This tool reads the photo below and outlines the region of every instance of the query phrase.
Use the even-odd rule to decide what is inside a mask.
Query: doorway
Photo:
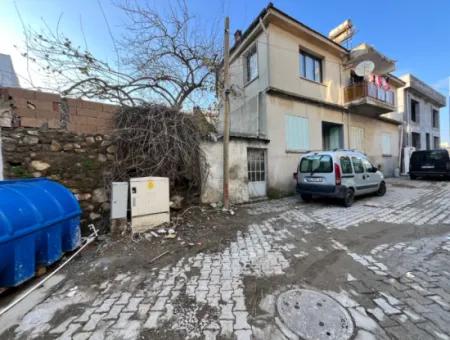
[[[249,194],[250,198],[265,197],[266,195],[266,149],[247,148],[248,174],[248,186]]]
[[[323,150],[327,150],[342,149],[344,148],[343,141],[343,125],[329,122],[322,122],[322,130],[323,146]]]

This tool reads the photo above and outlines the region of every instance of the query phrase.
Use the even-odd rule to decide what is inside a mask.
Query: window
[[[329,173],[333,172],[333,165],[331,156],[327,155],[315,155],[311,156],[303,157],[300,164],[300,173]]]
[[[351,126],[350,137],[350,147],[351,149],[355,149],[360,151],[364,151],[364,130],[363,128],[355,127]]]
[[[258,74],[258,69],[257,50],[256,45],[249,50],[245,56],[245,71],[246,79],[245,79],[247,83],[250,82],[256,78],[257,78]]]
[[[421,146],[421,138],[419,133],[412,132],[411,134],[412,140],[412,146],[416,148],[418,150],[420,150]]]
[[[291,115],[286,115],[285,118],[286,140],[286,147],[288,151],[304,151],[309,149],[309,122],[307,118],[300,117]]]
[[[350,158],[346,156],[342,156],[340,159],[340,163],[343,175],[344,174],[352,174],[353,172],[353,171]]]
[[[431,141],[430,137],[431,138],[429,133],[426,133],[426,149],[429,150],[430,150],[431,146]]]
[[[382,155],[392,155],[392,146],[391,135],[386,133],[385,132],[382,136]]]
[[[374,167],[367,159],[363,158],[362,160],[364,168],[365,168],[366,172],[370,172]]]
[[[440,138],[438,137],[434,137],[434,149],[439,149],[440,147]]]
[[[265,181],[265,149],[248,149],[247,153],[248,163],[248,178],[250,182],[258,182]]]
[[[418,102],[415,100],[411,99],[411,121],[414,122],[418,122],[419,110],[419,102]]]
[[[322,59],[319,58],[307,53],[302,51],[300,54],[300,75],[305,78],[317,82],[322,82]]]
[[[364,173],[364,169],[363,164],[361,159],[357,157],[352,157],[353,168],[354,168],[355,173]]]
[[[439,128],[439,111],[434,109],[432,111],[432,124],[433,128]]]

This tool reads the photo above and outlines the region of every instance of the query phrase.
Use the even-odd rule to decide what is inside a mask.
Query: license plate
[[[306,178],[306,181],[309,182],[317,183],[319,182],[323,182],[323,178],[318,177],[314,178],[315,177],[311,178]]]
[[[423,169],[433,169],[436,167],[433,165],[425,165],[420,167]]]

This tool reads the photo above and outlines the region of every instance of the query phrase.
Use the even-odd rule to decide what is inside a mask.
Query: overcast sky
[[[325,34],[332,28],[349,17],[357,28],[357,34],[352,43],[368,42],[389,57],[397,60],[397,70],[395,74],[413,73],[448,97],[449,91],[450,61],[450,0],[421,1],[399,0],[381,0],[373,1],[349,0],[345,1],[325,0],[318,1],[304,0],[278,0],[273,2],[277,7],[313,28]],[[106,58],[113,58],[113,46],[100,8],[99,1],[103,8],[114,35],[120,37],[125,19],[111,0],[0,0],[0,52],[12,55],[14,64],[22,86],[26,87],[30,86],[30,74],[35,85],[41,85],[44,81],[20,55],[19,51],[23,51],[23,38],[21,21],[34,27],[42,26],[45,21],[53,29],[61,17],[60,29],[75,41],[84,45],[83,30],[89,47],[96,54]],[[252,20],[269,2],[260,0],[188,0],[187,2],[195,15],[206,23],[210,21],[221,21],[226,14],[230,16],[232,31],[246,28]],[[441,109],[442,140],[449,141],[449,108]],[[148,0],[154,6],[164,6],[167,1],[157,0]],[[18,45],[19,50],[13,46]]]

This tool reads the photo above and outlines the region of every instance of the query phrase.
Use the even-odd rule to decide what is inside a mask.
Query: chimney
[[[240,30],[236,30],[234,34],[234,38],[235,44],[236,45],[239,43],[242,37],[242,31]]]

